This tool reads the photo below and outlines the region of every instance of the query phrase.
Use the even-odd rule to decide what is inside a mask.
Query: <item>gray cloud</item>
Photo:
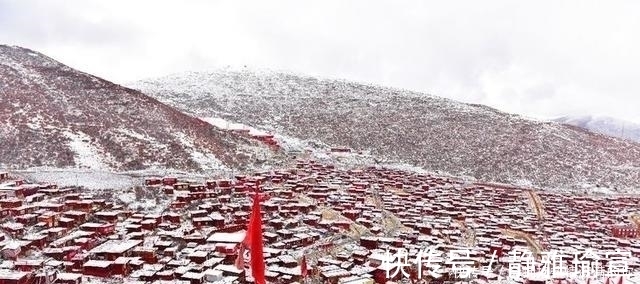
[[[542,118],[581,113],[612,116],[640,122],[640,84],[635,71],[640,62],[640,21],[635,13],[640,7],[640,1],[533,1],[345,1],[188,1],[0,0],[0,40],[10,44],[19,44],[41,51],[74,67],[121,83],[176,72],[207,69],[228,65],[275,69],[333,78],[342,78],[416,90],[464,101],[485,104],[507,111]]]

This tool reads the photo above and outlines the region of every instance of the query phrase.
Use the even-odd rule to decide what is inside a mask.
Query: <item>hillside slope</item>
[[[366,150],[387,160],[405,162],[433,170],[445,171],[452,174],[473,176],[479,179],[502,182],[526,183],[549,188],[583,188],[586,184],[625,189],[637,188],[640,184],[640,144],[593,133],[580,128],[554,123],[533,121],[483,106],[465,104],[420,93],[342,81],[317,79],[278,73],[221,70],[207,73],[188,73],[141,81],[130,85],[160,100],[201,117],[220,117],[303,139],[318,139],[332,145],[342,145],[362,150]]]
[[[566,116],[554,120],[554,121],[575,126],[584,128],[591,131],[620,138],[632,140],[640,143],[640,124],[609,117],[593,116]]]
[[[56,167],[80,167],[113,170],[137,170],[151,167],[198,171],[241,166],[252,162],[252,155],[265,149],[261,146],[232,134],[218,130],[206,122],[196,119],[141,93],[72,69],[42,54],[23,48],[0,45],[0,166],[18,168],[45,166]]]

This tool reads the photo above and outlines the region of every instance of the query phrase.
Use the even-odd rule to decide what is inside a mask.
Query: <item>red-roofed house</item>
[[[635,238],[640,237],[640,229],[637,227],[629,225],[624,225],[626,226],[616,226],[612,227],[611,232],[614,237],[621,238]]]

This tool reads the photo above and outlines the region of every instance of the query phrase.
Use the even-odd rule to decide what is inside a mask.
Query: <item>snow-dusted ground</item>
[[[70,140],[69,145],[70,149],[75,153],[74,159],[75,163],[81,167],[86,167],[91,169],[100,170],[109,170],[109,166],[102,159],[103,155],[99,149],[90,143],[91,139],[90,137],[83,133],[79,132],[74,133],[69,131],[65,131],[64,134]]]
[[[269,127],[265,127],[264,129],[258,128],[220,117],[203,117],[202,120],[207,122],[216,127],[225,130],[248,130],[250,135],[265,135],[269,134],[274,135],[274,138],[285,152],[301,152],[307,150],[312,150],[318,148],[318,145],[313,146],[307,141],[290,136],[277,133],[274,129],[269,129]],[[328,147],[327,145],[323,145],[321,146]]]
[[[186,135],[180,132],[174,134],[186,149],[188,149],[192,159],[199,164],[200,168],[206,171],[221,170],[227,168],[214,154],[202,151],[198,151],[194,144],[193,140]]]
[[[249,130],[249,135],[259,135],[272,134],[284,151],[288,153],[297,153],[304,156],[306,152],[308,157],[319,161],[330,163],[334,163],[339,166],[347,168],[368,166],[374,163],[374,158],[367,153],[330,153],[330,146],[320,142],[303,140],[291,136],[278,134],[273,129],[267,130],[258,128],[219,117],[206,117],[201,119],[221,129],[228,130]]]
[[[433,171],[447,172],[457,176],[472,176],[480,180],[529,185],[544,188],[561,188],[582,189],[581,184],[587,183],[624,190],[636,190],[640,182],[640,145],[556,123],[529,119],[518,115],[505,113],[486,106],[462,103],[421,93],[338,80],[326,80],[287,73],[243,70],[217,70],[210,72],[189,72],[134,83],[130,86],[197,117],[212,117],[224,119],[209,120],[214,124],[236,122],[244,126],[267,130],[275,134],[296,138],[298,143],[290,143],[297,151],[304,150],[316,140],[332,146],[347,146],[357,151],[368,150],[377,158],[387,163],[411,164]]]
[[[210,171],[218,169],[222,165],[240,167],[252,166],[251,152],[238,154],[239,148],[249,150],[261,146],[266,149],[265,145],[239,137],[233,133],[217,130],[201,120],[161,103],[143,94],[85,73],[74,70],[44,55],[25,48],[0,45],[0,83],[2,91],[0,97],[0,113],[4,114],[0,122],[0,164],[5,164],[8,169],[22,169],[35,166],[66,167],[77,167],[103,171],[114,170],[118,171],[142,169],[154,166],[161,166],[189,171]],[[176,132],[184,134],[180,137],[174,137]]]
[[[249,135],[262,135],[267,134],[267,132],[244,124],[234,122],[218,117],[205,117],[201,119],[218,128],[226,130],[249,130]]]
[[[22,171],[15,171],[15,174],[21,175],[28,179],[40,182],[49,182],[54,183],[60,186],[83,186],[89,189],[126,189],[137,184],[141,184],[142,178],[135,177],[127,174],[109,172],[109,171],[86,169],[62,169],[46,168],[34,169],[36,168]]]
[[[189,179],[203,180],[213,178],[229,178],[240,172],[229,169],[220,169],[212,170],[206,173],[199,173],[187,172],[173,169],[155,168],[137,171],[129,171],[119,172],[89,169],[40,167],[21,170],[12,171],[13,174],[38,182],[49,182],[54,183],[60,186],[82,186],[88,189],[100,190],[101,189],[112,189],[121,190],[128,189],[136,185],[141,185],[145,178],[170,176]]]

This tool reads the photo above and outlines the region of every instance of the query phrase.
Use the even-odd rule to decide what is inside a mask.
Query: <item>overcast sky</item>
[[[77,69],[120,83],[185,71],[206,70],[230,65],[288,71],[331,78],[341,78],[415,90],[463,101],[486,104],[507,111],[540,118],[580,114],[606,115],[640,122],[640,1],[480,1],[329,1],[230,1],[40,0],[0,0],[0,42],[35,49]]]

